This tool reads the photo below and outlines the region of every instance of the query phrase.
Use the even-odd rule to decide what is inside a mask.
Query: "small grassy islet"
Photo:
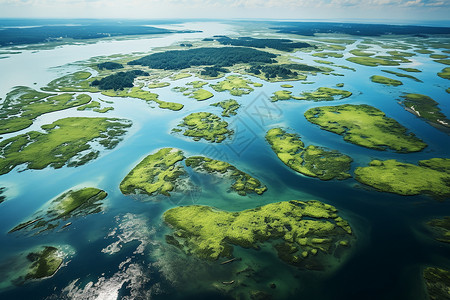
[[[426,223],[427,227],[431,230],[436,240],[440,242],[449,243],[450,245],[450,216],[445,216],[447,217],[433,219],[429,221]]]
[[[234,166],[226,162],[209,158],[202,156],[194,156],[186,159],[186,166],[191,167],[197,171],[201,171],[206,172],[210,174],[222,174],[226,175],[234,180],[231,186],[231,189],[237,192],[239,195],[244,196],[248,193],[255,193],[259,195],[263,194],[268,188],[259,181],[259,180],[244,172],[238,169]]]
[[[404,84],[401,81],[378,75],[374,75],[370,77],[370,80],[375,83],[378,83],[390,86],[399,86]]]
[[[176,186],[176,182],[181,176],[185,174],[184,168],[177,163],[181,162],[184,158],[184,155],[182,151],[174,148],[163,148],[153,154],[147,156],[132,169],[120,183],[120,189],[122,193],[126,195],[140,193],[151,195],[161,194],[166,196],[170,196],[169,192],[173,191]]]
[[[442,78],[446,79],[450,79],[450,67],[448,67],[444,68],[441,72],[440,71],[437,75]]]
[[[336,248],[343,244],[349,245],[352,231],[347,221],[338,216],[337,210],[333,206],[317,201],[294,201],[273,203],[256,208],[237,212],[230,212],[218,210],[211,207],[197,205],[172,208],[163,214],[164,221],[174,229],[174,234],[166,236],[166,241],[180,248],[188,254],[192,254],[207,260],[216,260],[220,257],[233,257],[233,245],[249,248],[258,249],[260,244],[266,242],[279,242],[275,245],[279,258],[288,263],[303,268],[309,268],[308,262],[312,257],[319,258],[333,253]]]
[[[423,276],[425,280],[425,284],[427,289],[428,296],[430,300],[441,300],[449,298],[450,280],[450,271],[445,269],[433,267],[427,267],[423,272]]]
[[[399,72],[397,72],[390,70],[380,70],[383,72],[387,73],[392,74],[398,77],[408,78],[414,80],[418,82],[423,82],[417,78],[413,76],[408,74],[404,74]]]
[[[56,273],[62,264],[63,263],[63,259],[59,253],[59,251],[57,248],[49,246],[44,246],[42,251],[38,252],[32,252],[27,255],[27,258],[31,263],[28,273],[25,276],[24,281],[29,280],[36,279],[40,279],[52,276]]]
[[[328,150],[324,148],[312,145],[306,147],[301,140],[299,135],[293,133],[289,133],[281,128],[273,128],[268,131],[266,135],[266,139],[279,159],[288,167],[295,171],[310,177],[316,177],[322,180],[327,180],[336,179],[343,180],[352,176],[348,173],[352,160],[350,157],[335,150]]]
[[[274,102],[281,100],[287,100],[292,99],[318,102],[319,101],[333,101],[338,96],[340,96],[339,100],[344,99],[349,97],[353,94],[348,91],[326,87],[319,87],[318,89],[312,92],[302,92],[300,96],[293,96],[291,91],[282,90],[275,92],[271,99]]]
[[[77,118],[73,117],[58,120],[48,125],[43,125],[44,133],[33,131],[4,140],[0,142],[0,154],[2,158],[0,161],[0,174],[6,174],[19,165],[26,164],[27,169],[42,169],[48,166],[55,168],[60,168],[67,164],[69,166],[78,166],[86,163],[99,155],[99,151],[91,148],[90,143],[94,141],[98,143],[107,149],[112,149],[121,141],[121,137],[126,133],[126,129],[131,126],[131,122],[127,120],[100,118]]]
[[[441,126],[450,127],[450,122],[447,118],[441,111],[438,106],[438,103],[431,98],[425,95],[419,94],[407,94],[402,96],[401,104],[409,111],[413,113],[419,117],[424,119],[430,122],[430,123],[437,124]]]
[[[344,104],[346,105],[317,107],[308,110],[304,114],[307,120],[312,123],[320,126],[320,128],[343,136],[345,141],[361,146],[377,150],[382,150],[391,149],[402,153],[415,152],[420,151],[428,145],[411,133],[408,133],[406,128],[393,119],[388,117],[381,111],[374,107],[367,105],[356,105]]]
[[[77,190],[70,190],[57,197],[56,199],[52,200],[48,207],[38,211],[28,220],[16,226],[8,232],[10,233],[25,230],[36,234],[59,227],[63,221],[66,221],[71,218],[84,216],[101,212],[103,209],[103,205],[102,200],[107,197],[107,193],[101,189],[93,188],[85,188]]]
[[[211,86],[215,91],[219,92],[228,91],[231,95],[236,96],[240,96],[244,94],[248,94],[252,92],[254,87],[260,86],[259,84],[251,81],[252,80],[245,79],[241,76],[231,75],[226,77],[223,81],[221,81],[216,84],[211,84]]]
[[[355,170],[355,179],[362,183],[370,186],[380,191],[394,193],[402,195],[411,195],[428,194],[437,198],[445,198],[450,196],[450,159],[437,158],[419,161],[418,165],[399,162],[395,160],[385,160],[387,161],[373,160],[368,167],[360,167]]]
[[[25,129],[33,124],[33,120],[42,115],[48,113],[85,105],[91,101],[91,96],[84,94],[80,94],[75,97],[75,94],[71,93],[66,93],[57,95],[40,92],[25,86],[20,86],[15,88],[10,92],[7,95],[4,103],[0,110],[0,116],[2,117],[0,121],[0,134],[14,132]]]
[[[213,106],[223,108],[222,117],[232,117],[230,116],[235,115],[238,113],[236,112],[240,107],[241,106],[236,100],[232,99],[228,99],[230,100],[225,100],[220,102],[214,103],[209,106]]]
[[[219,143],[229,137],[234,133],[233,130],[228,129],[228,123],[216,115],[211,113],[205,112],[199,112],[195,113],[192,113],[184,118],[182,122],[177,126],[180,128],[175,128],[172,132],[177,132],[184,130],[183,135],[191,137],[196,141],[203,139],[213,143]]]

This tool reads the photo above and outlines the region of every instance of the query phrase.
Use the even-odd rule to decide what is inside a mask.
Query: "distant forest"
[[[105,69],[110,70],[120,69],[123,68],[123,65],[119,63],[113,62],[103,62],[105,63],[101,63],[97,64],[98,69],[101,70]]]
[[[223,47],[221,48],[201,48],[185,50],[174,50],[151,54],[128,63],[130,65],[141,65],[156,69],[177,70],[191,67],[192,66],[199,66],[203,65],[208,66],[225,67],[240,63],[273,63],[276,55],[267,52],[245,47]]]
[[[2,28],[0,31],[0,46],[5,46],[29,44],[39,43],[60,40],[61,38],[82,39],[93,39],[118,36],[131,35],[160,34],[175,32],[170,30],[152,27],[136,25],[91,25],[69,26],[57,26],[43,26],[27,28]]]
[[[296,49],[303,48],[316,47],[304,42],[295,42],[291,40],[287,39],[259,39],[248,37],[239,37],[235,39],[224,36],[214,36],[215,40],[224,45],[243,46],[247,47],[264,48],[270,48],[282,51],[291,52]],[[206,40],[213,40],[211,39],[203,39]]]
[[[306,36],[313,36],[317,33],[331,33],[346,34],[360,36],[398,35],[415,35],[438,34],[450,34],[450,28],[446,27],[433,27],[425,26],[403,25],[366,24],[342,23],[310,22],[270,22],[275,27],[271,28],[276,30],[280,33],[294,34]]]
[[[123,72],[119,72],[115,74],[106,77],[99,80],[95,80],[90,84],[103,90],[111,90],[109,89],[118,90],[122,90],[125,88],[129,88],[133,87],[133,83],[135,78],[139,76],[147,76],[150,74],[141,70],[133,70],[131,71]]]

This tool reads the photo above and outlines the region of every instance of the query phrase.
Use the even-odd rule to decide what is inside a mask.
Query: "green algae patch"
[[[158,83],[153,83],[148,85],[148,88],[151,89],[161,88],[165,87],[170,86],[170,83],[166,82],[156,82]]]
[[[357,64],[374,67],[382,65],[383,66],[396,66],[400,65],[399,63],[395,61],[382,58],[357,56],[355,57],[350,57],[346,59],[349,61]]]
[[[107,149],[112,149],[121,141],[126,129],[132,125],[128,120],[99,118],[65,118],[56,121],[51,124],[42,126],[43,132],[32,131],[4,140],[0,142],[0,175],[8,173],[17,166],[25,164],[27,169],[42,169],[48,166],[55,168],[60,168],[67,164],[69,166],[78,166],[86,163],[94,159],[99,155],[99,151],[92,148],[90,144],[95,142]]]
[[[149,195],[161,194],[166,196],[170,196],[170,192],[174,190],[176,186],[176,182],[181,176],[185,174],[184,168],[177,163],[181,162],[184,158],[183,151],[173,148],[164,148],[153,154],[149,155],[145,158],[129,172],[120,184],[120,189],[122,193],[126,195],[130,194],[143,193]]]
[[[389,70],[380,70],[383,72],[387,73],[392,74],[398,77],[408,78],[414,80],[418,82],[423,82],[417,78],[413,76],[408,74],[404,74],[402,73]]]
[[[444,68],[441,72],[437,73],[438,76],[445,79],[450,79],[450,67],[446,67],[448,68]]]
[[[116,91],[114,90],[103,91],[102,94],[106,96],[113,97],[128,97],[140,99],[148,102],[152,101],[158,104],[161,109],[167,109],[175,111],[181,110],[185,106],[182,104],[173,102],[169,102],[163,101],[158,99],[158,95],[157,94],[142,90],[142,87],[135,87]]]
[[[382,150],[391,149],[403,153],[422,151],[427,145],[412,133],[408,133],[406,128],[393,119],[388,117],[381,111],[374,107],[367,105],[355,105],[345,104],[347,105],[317,107],[308,110],[304,114],[307,120],[312,123],[318,125],[323,129],[343,136],[345,141],[361,146],[377,150]]]
[[[362,183],[370,186],[380,191],[389,192],[404,195],[411,195],[428,194],[437,198],[445,198],[450,196],[450,159],[437,158],[419,161],[419,165],[404,163],[393,160],[388,160],[384,161],[374,160],[370,163],[368,167],[360,167],[355,170],[355,179]]]
[[[229,75],[225,80],[221,81],[216,84],[211,84],[211,86],[215,91],[219,92],[228,91],[231,95],[236,96],[240,96],[244,94],[249,94],[254,90],[253,87],[259,86],[258,84],[251,81],[252,80],[245,79],[241,76],[233,75]]]
[[[80,94],[75,97],[73,93],[67,93],[56,95],[37,91],[28,87],[20,86],[15,88],[7,94],[6,98],[0,111],[0,134],[15,132],[27,128],[33,124],[33,120],[44,114],[71,108],[87,104],[91,101],[91,97],[85,94]]]
[[[410,112],[421,118],[422,118],[431,123],[446,127],[450,127],[450,122],[447,118],[441,111],[438,106],[438,103],[431,98],[425,95],[419,94],[408,94],[401,96],[401,104]]]
[[[174,229],[174,233],[168,236],[170,240],[176,241],[179,247],[188,254],[192,254],[207,260],[216,260],[220,257],[233,257],[233,246],[258,249],[261,244],[267,242],[282,242],[274,247],[278,250],[278,257],[288,263],[302,268],[308,268],[308,263],[312,256],[325,257],[333,253],[340,241],[350,241],[352,231],[347,221],[338,216],[337,211],[333,206],[317,201],[293,201],[279,202],[252,209],[236,212],[221,211],[207,206],[200,206],[196,205],[172,208],[163,214],[164,221]],[[312,255],[304,257],[303,252],[311,253]],[[289,248],[288,252],[279,248]]]
[[[60,227],[61,222],[67,222],[68,219],[86,216],[92,214],[103,212],[103,199],[107,198],[107,193],[101,189],[93,188],[84,188],[77,190],[69,190],[56,198],[43,208],[38,211],[26,221],[16,226],[8,232],[10,233],[20,231],[37,234]]]
[[[214,94],[206,90],[202,89],[198,89],[198,90],[193,91],[192,95],[190,97],[195,99],[198,101],[203,101],[209,99],[214,96]]]
[[[350,97],[352,94],[351,92],[344,90],[325,87],[319,87],[316,91],[310,92],[304,92],[298,97],[293,97],[293,98],[298,100],[315,101],[331,101],[336,100],[336,97],[340,97],[337,99],[340,100]]]
[[[232,99],[228,99],[230,100],[226,100],[219,102],[211,104],[210,106],[219,107],[223,109],[223,111],[221,115],[224,117],[232,117],[230,116],[235,115],[238,113],[236,112],[240,107],[240,105],[236,100]]]
[[[421,70],[414,68],[398,68],[401,70],[408,72],[418,73],[422,72]]]
[[[441,218],[433,219],[427,222],[426,224],[428,228],[432,231],[434,237],[437,241],[446,243],[450,243],[450,216],[445,216],[447,217]]]
[[[98,92],[99,89],[90,85],[93,80],[91,77],[92,73],[80,71],[74,73],[63,76],[52,81],[45,87],[41,89],[45,91],[60,92]]]
[[[195,113],[192,113],[184,118],[182,122],[178,126],[176,129],[181,129],[185,131],[182,135],[192,137],[196,141],[203,139],[213,143],[219,143],[229,137],[234,133],[233,130],[228,129],[228,123],[216,115],[211,113],[205,112],[199,112]],[[173,129],[172,132],[176,132]]]
[[[378,83],[390,86],[396,86],[403,85],[403,83],[401,81],[378,75],[374,75],[370,77],[370,80],[375,83]]]
[[[259,181],[259,180],[244,172],[238,169],[234,166],[226,162],[205,157],[201,156],[188,157],[185,162],[186,166],[191,167],[196,171],[201,172],[205,172],[211,174],[221,174],[234,180],[231,186],[231,190],[236,191],[239,195],[244,196],[250,193],[255,193],[259,195],[263,194],[268,188]]]
[[[441,300],[449,298],[450,280],[450,271],[445,269],[438,268],[432,267],[427,267],[423,272],[423,276],[425,280],[425,283],[429,299],[432,300]]]
[[[348,173],[352,160],[350,157],[335,150],[328,150],[322,147],[311,145],[306,147],[301,140],[299,135],[293,133],[289,133],[280,128],[273,128],[267,132],[266,139],[279,159],[288,167],[295,171],[310,177],[316,177],[322,180],[327,180],[336,179],[343,180],[352,176]]]

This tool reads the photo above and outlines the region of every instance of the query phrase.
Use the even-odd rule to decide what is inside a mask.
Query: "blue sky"
[[[126,0],[0,0],[0,17],[81,18],[143,18],[147,19],[162,18],[255,18],[288,19],[382,19],[400,23],[404,20],[445,20],[450,21],[450,0],[265,0]]]

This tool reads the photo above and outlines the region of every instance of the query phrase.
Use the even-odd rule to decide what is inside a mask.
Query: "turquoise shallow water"
[[[267,130],[277,126],[283,126],[299,133],[305,143],[337,149],[353,158],[352,171],[359,166],[364,166],[373,159],[396,159],[411,163],[434,157],[448,157],[450,137],[404,110],[395,100],[404,92],[424,93],[435,99],[444,113],[450,115],[449,95],[444,91],[449,82],[435,75],[445,66],[431,61],[427,55],[416,55],[410,65],[422,69],[422,73],[414,73],[423,83],[404,78],[402,87],[386,87],[369,81],[371,75],[387,75],[381,69],[397,69],[393,67],[377,68],[361,66],[333,58],[325,59],[353,67],[358,71],[335,69],[345,77],[318,75],[307,78],[315,83],[308,86],[294,81],[293,95],[322,86],[332,87],[341,82],[354,94],[349,98],[332,102],[280,101],[272,104],[267,98],[280,88],[280,83],[268,83],[255,78],[250,79],[265,84],[248,95],[234,97],[226,92],[217,93],[209,100],[198,102],[170,89],[196,79],[192,77],[172,82],[170,87],[154,90],[162,100],[184,103],[186,108],[178,112],[159,109],[140,100],[100,97],[113,103],[115,110],[101,116],[125,118],[133,120],[133,126],[118,147],[111,151],[104,151],[98,159],[78,168],[13,171],[0,177],[0,186],[6,186],[8,199],[0,205],[0,274],[11,274],[11,266],[5,263],[17,253],[39,245],[70,245],[71,249],[65,265],[52,278],[28,283],[22,286],[9,286],[0,290],[0,298],[7,299],[205,299],[249,296],[252,291],[260,290],[272,294],[275,299],[425,299],[425,293],[420,271],[427,265],[450,267],[448,248],[429,237],[421,224],[432,217],[446,215],[450,212],[449,201],[439,202],[425,196],[404,197],[375,191],[352,180],[325,182],[298,174],[280,162],[263,138]],[[235,247],[235,255],[243,260],[223,266],[187,256],[164,242],[164,235],[171,231],[161,222],[163,211],[176,206],[194,204],[209,205],[225,210],[238,211],[270,203],[292,199],[305,200],[316,199],[336,206],[354,230],[355,241],[349,251],[339,259],[339,265],[329,272],[299,270],[280,261],[269,244],[258,251]],[[171,197],[123,196],[118,186],[127,173],[145,156],[163,147],[175,147],[183,150],[186,156],[202,154],[227,161],[261,180],[269,189],[263,196],[253,195],[242,197],[228,191],[229,182],[216,177],[191,173],[195,186],[188,191],[173,192]],[[403,154],[375,151],[344,142],[340,136],[321,130],[303,117],[304,111],[316,106],[345,104],[372,104],[408,128],[430,146],[420,153]],[[67,229],[30,237],[18,234],[6,234],[9,230],[35,212],[46,202],[74,186],[95,186],[108,192],[105,212],[73,220]],[[208,105],[232,97],[242,105],[237,116],[227,119],[235,133],[234,139],[213,145],[170,134],[170,130],[185,116],[192,112],[208,111],[220,114],[220,109]],[[114,53],[115,42],[97,44],[74,59],[69,56],[79,48],[72,45],[56,64],[63,64],[97,55]],[[123,53],[143,50],[156,45],[169,45],[181,37],[177,35],[155,41],[135,42],[117,51]],[[36,86],[42,86],[59,75],[49,69],[52,53],[59,53],[60,48],[43,53],[48,59],[33,77],[46,79]],[[94,113],[70,110],[42,116],[33,126],[49,123],[64,116],[99,116]],[[14,83],[9,79],[1,85],[2,97],[14,85],[31,85],[32,79],[14,77]],[[198,38],[231,32],[231,28],[217,25],[216,29],[190,37]],[[220,283],[237,279],[247,286],[227,287]],[[314,64],[311,59],[297,52],[303,63]],[[74,66],[66,66],[63,71],[74,71]],[[277,288],[269,288],[273,282]]]

